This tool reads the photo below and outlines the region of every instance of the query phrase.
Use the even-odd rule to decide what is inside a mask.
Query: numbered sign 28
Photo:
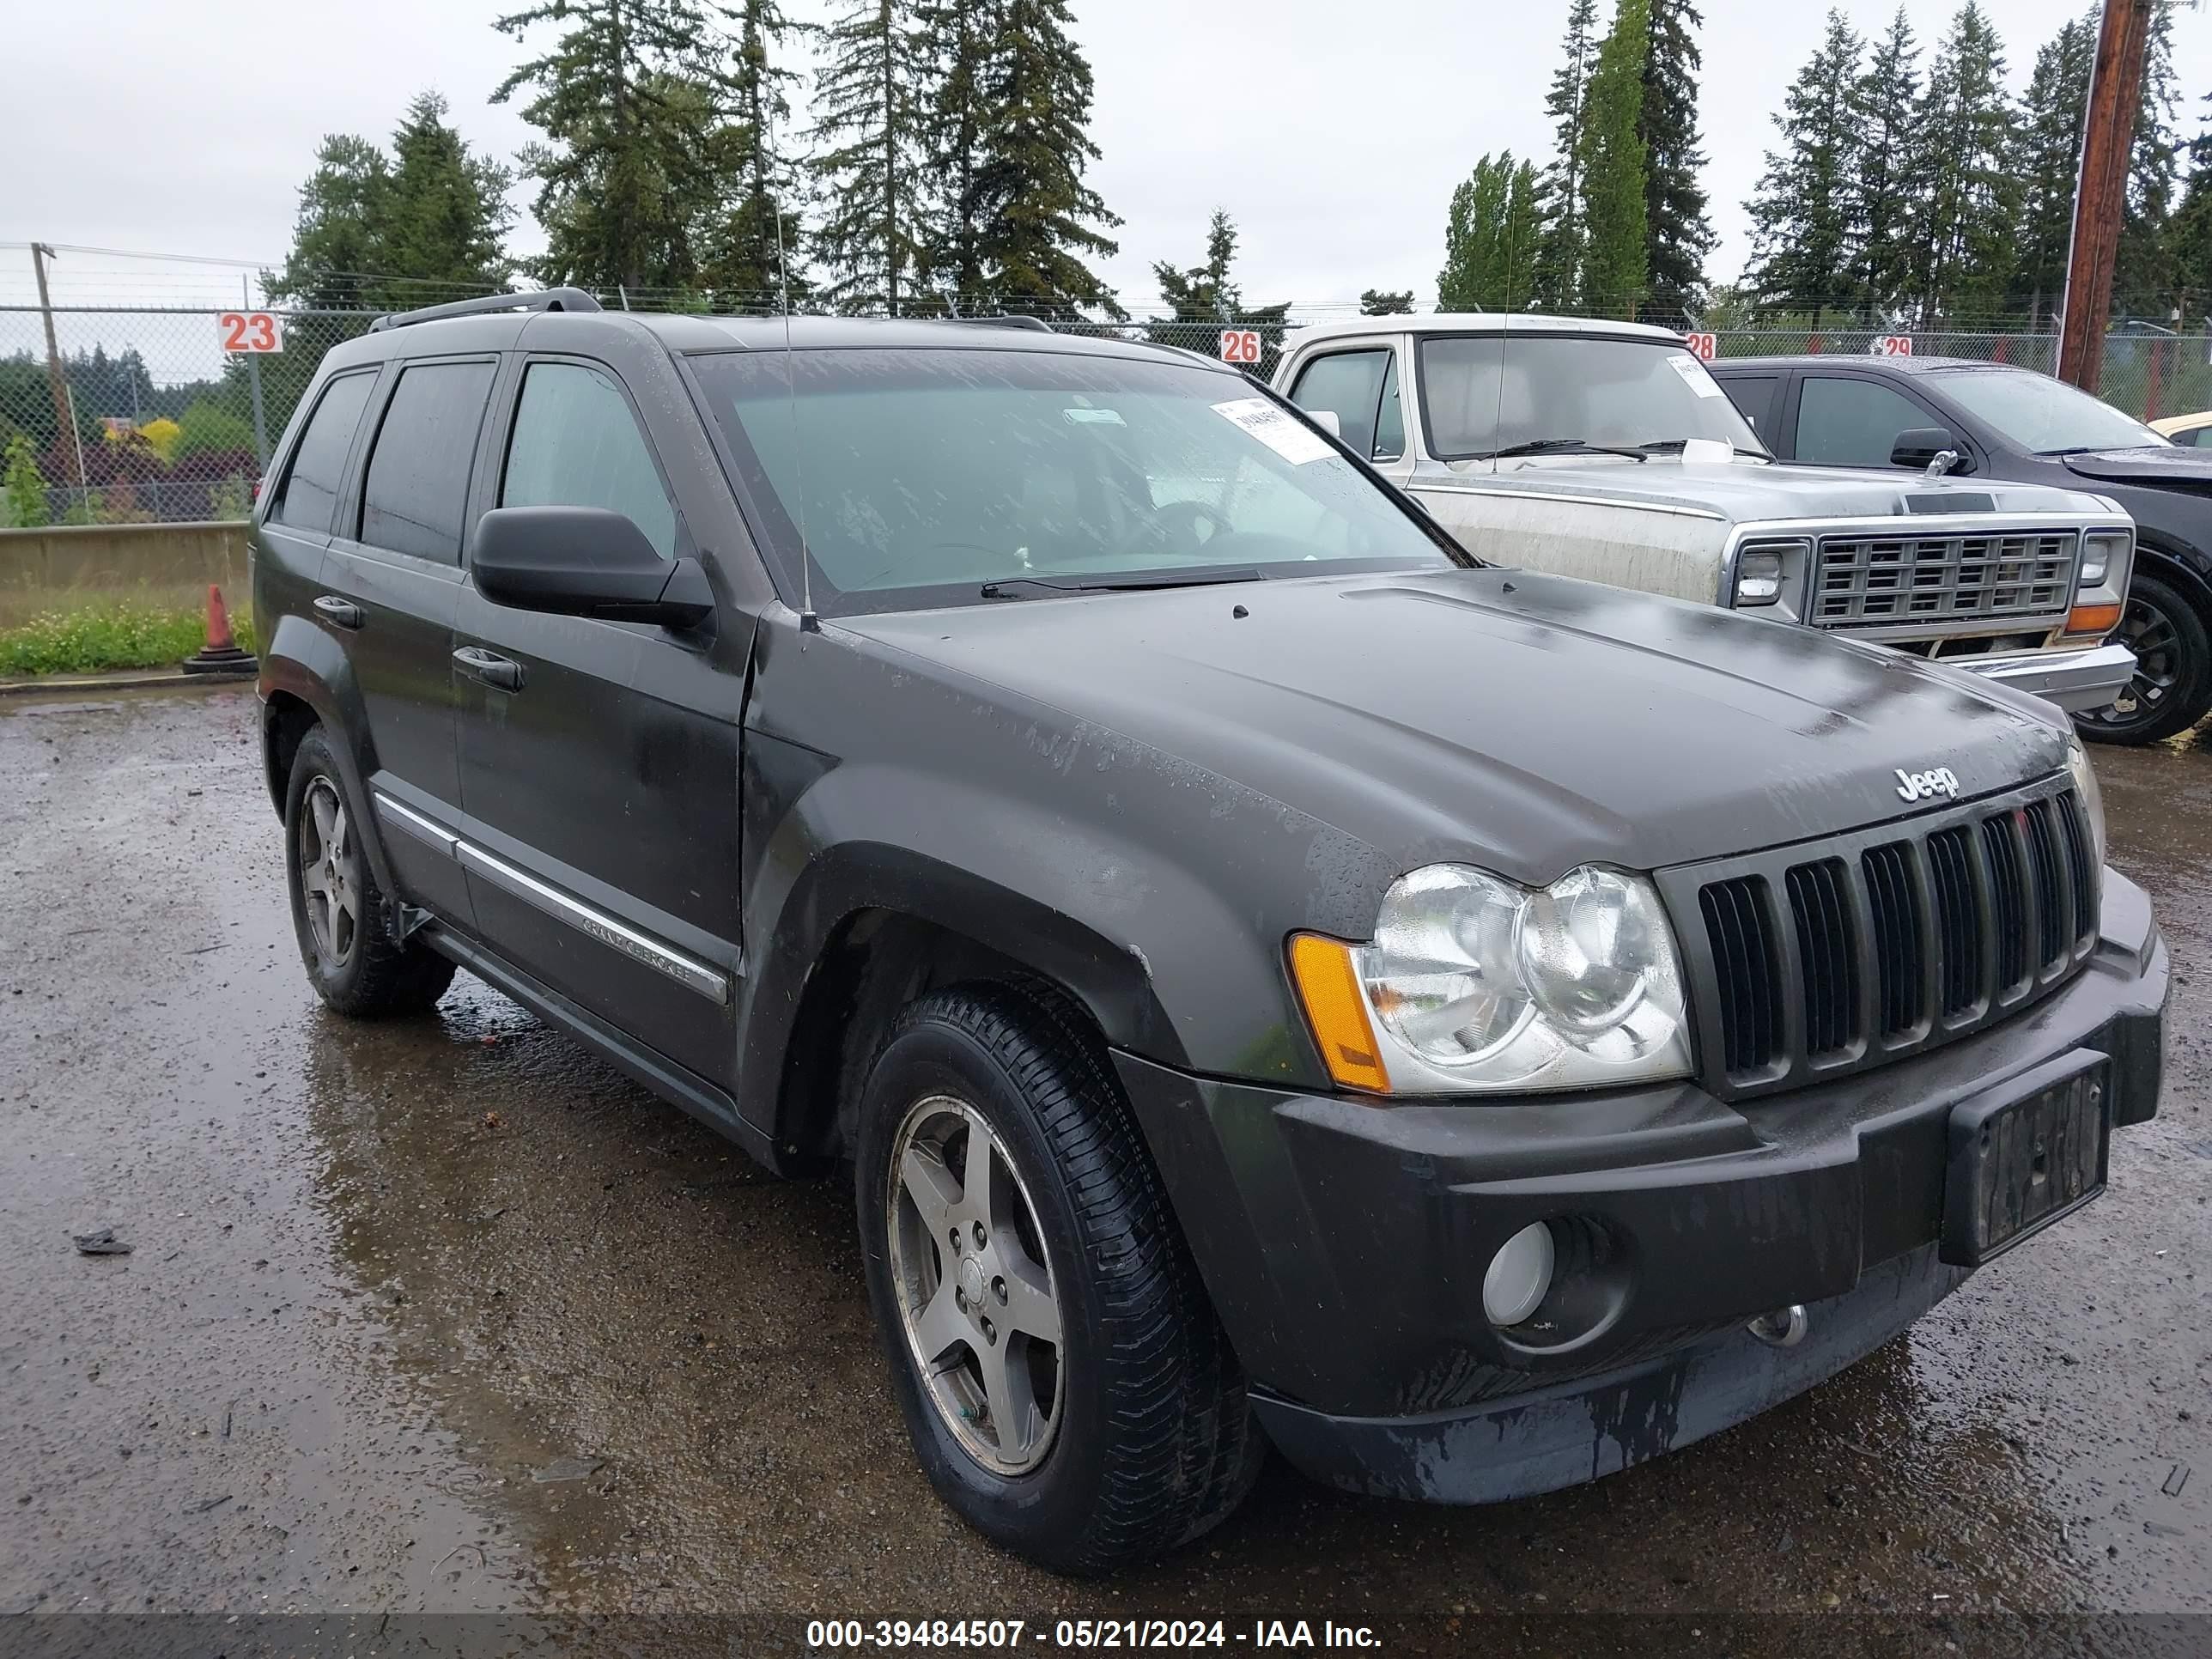
[[[1229,364],[1255,367],[1261,362],[1262,353],[1261,336],[1257,330],[1232,329],[1223,331],[1218,337],[1221,360]]]
[[[1693,355],[1702,361],[1709,362],[1716,359],[1717,353],[1717,337],[1714,332],[1690,332],[1685,336],[1686,343]]]
[[[1910,335],[1893,335],[1879,337],[1875,343],[1875,354],[1887,356],[1901,356],[1913,355],[1913,340]]]
[[[222,349],[228,354],[283,352],[283,348],[281,319],[269,312],[225,312],[217,318]]]

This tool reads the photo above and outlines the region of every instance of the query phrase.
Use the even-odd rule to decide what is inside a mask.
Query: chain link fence
[[[330,348],[367,331],[377,313],[366,311],[291,311],[274,313],[278,335],[265,342],[236,310],[0,307],[0,526],[234,520],[246,518],[269,453]],[[1692,339],[1698,349],[1724,357],[1818,352],[1845,356],[1894,350],[2004,362],[2049,373],[2056,365],[2057,339],[2051,333],[1925,333],[1899,337],[1871,329],[1730,330]],[[1214,356],[1243,347],[1248,373],[1272,375],[1288,332],[1301,325],[1358,316],[1354,305],[1279,306],[1225,319],[1155,315],[1110,322],[1071,314],[1047,319],[1061,331],[1151,340]],[[2101,395],[2128,413],[2146,419],[2212,407],[2212,337],[2117,331],[2107,338]],[[269,343],[280,350],[238,349]]]

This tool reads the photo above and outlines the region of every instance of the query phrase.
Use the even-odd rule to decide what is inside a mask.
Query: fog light
[[[1533,1315],[1550,1289],[1555,1259],[1554,1245],[1549,1226],[1541,1223],[1528,1225],[1512,1236],[1494,1256],[1485,1275],[1483,1297],[1486,1315],[1493,1324],[1504,1328],[1522,1323]]]
[[[1735,604],[1741,607],[1771,605],[1778,599],[1783,577],[1782,557],[1778,549],[1747,549],[1739,557],[1735,589]]]

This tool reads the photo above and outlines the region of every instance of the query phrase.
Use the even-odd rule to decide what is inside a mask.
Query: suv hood
[[[890,649],[960,695],[1020,719],[1029,749],[1054,768],[1109,770],[1109,805],[1131,815],[1147,811],[1146,791],[1211,791],[1244,850],[1289,808],[1358,839],[1397,872],[1434,859],[1467,859],[1524,882],[1544,883],[1588,860],[1647,870],[1833,834],[1917,811],[1900,797],[1899,773],[1949,768],[1965,799],[2045,775],[2064,765],[2068,736],[2055,710],[1936,665],[1784,625],[1563,578],[1481,568],[1126,592],[841,620],[834,625]]]
[[[1686,462],[1676,457],[1659,457],[1641,464],[1620,458],[1534,458],[1500,473],[1425,466],[1409,483],[1413,489],[1468,488],[1490,492],[1551,494],[1570,487],[1575,495],[1714,514],[1733,523],[1783,520],[1850,520],[1986,512],[2110,517],[2110,508],[2090,495],[2045,484],[2001,482],[1973,477],[1929,480],[1912,471],[1828,468],[1756,462]]]
[[[2179,489],[2212,495],[2212,450],[2174,445],[2159,445],[2069,454],[2059,458],[2069,471],[2083,477],[2108,483]]]

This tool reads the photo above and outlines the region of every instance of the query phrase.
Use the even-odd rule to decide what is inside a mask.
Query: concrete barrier
[[[241,521],[0,529],[0,628],[16,625],[41,612],[118,604],[180,607],[204,605],[207,584],[220,584],[234,612],[246,608],[248,599],[248,526]]]

